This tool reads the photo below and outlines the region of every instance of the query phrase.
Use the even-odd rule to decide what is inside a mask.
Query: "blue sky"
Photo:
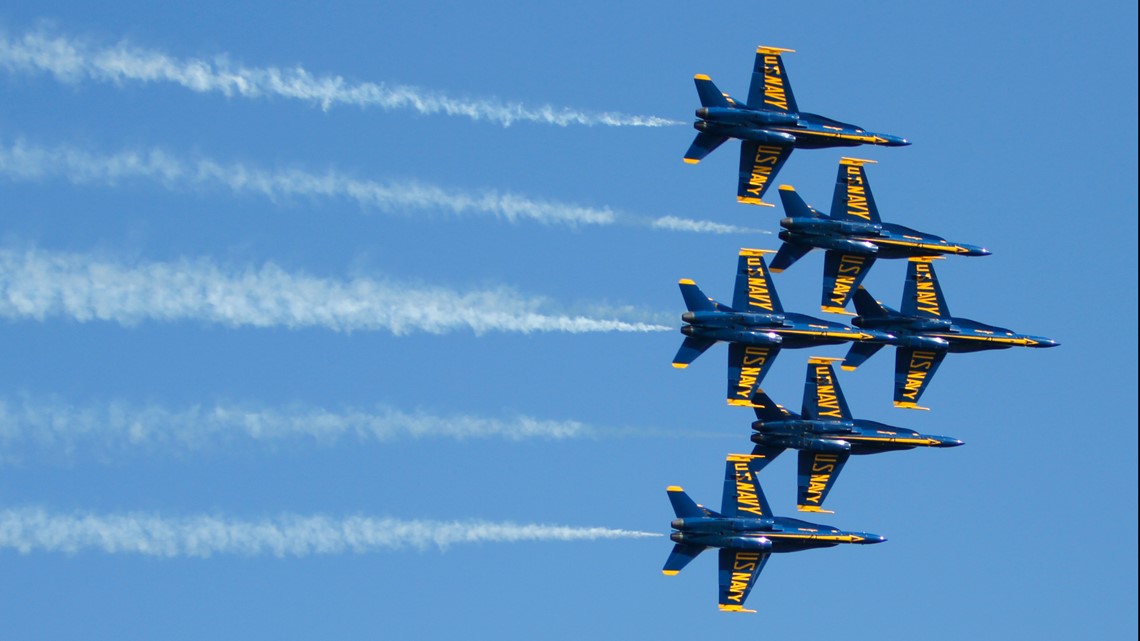
[[[594,3],[537,7],[521,3],[184,4],[121,2],[105,6],[49,1],[11,3],[0,14],[0,487],[0,619],[12,638],[483,638],[645,638],[655,635],[846,635],[852,638],[1135,638],[1137,624],[1136,7],[1128,5],[920,3],[769,5],[658,3],[650,9]],[[694,168],[680,161],[692,137],[693,73],[708,73],[725,91],[744,96],[756,44],[796,48],[785,60],[801,108],[913,140],[907,149],[859,148],[884,219],[992,249],[993,256],[937,264],[952,313],[1061,340],[1062,348],[949,356],[923,400],[932,412],[893,410],[889,353],[840,378],[855,416],[964,439],[966,447],[853,458],[818,521],[887,535],[888,544],[781,555],[770,562],[748,601],[756,616],[717,613],[715,558],[700,558],[676,578],[659,573],[669,549],[668,522],[667,484],[716,505],[726,452],[747,450],[751,412],[723,404],[725,348],[719,345],[683,372],[668,366],[680,340],[678,278],[692,278],[712,296],[729,299],[738,247],[774,248],[780,211],[735,203],[736,145],[727,145]],[[778,178],[826,210],[840,150],[795,153]],[[786,309],[815,314],[823,259],[817,253],[775,278]],[[798,408],[807,351],[785,351],[764,383],[773,399]],[[776,513],[794,516],[794,457],[767,467],[764,485]],[[886,304],[898,304],[905,264],[882,260],[865,283]],[[841,357],[842,346],[809,353]]]

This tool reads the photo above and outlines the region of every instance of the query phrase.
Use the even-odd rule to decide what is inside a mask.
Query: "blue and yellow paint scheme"
[[[752,401],[757,419],[752,425],[754,432],[751,439],[756,445],[752,453],[754,470],[759,471],[787,449],[798,449],[798,484],[797,509],[806,512],[830,512],[821,507],[850,456],[912,449],[916,447],[957,447],[963,442],[951,437],[919,434],[913,430],[886,425],[875,421],[853,418],[831,364],[842,359],[809,357],[801,414],[796,414],[775,403],[761,390],[754,392]]]
[[[807,204],[790,185],[780,185],[779,192],[786,215],[780,224],[783,229],[778,235],[784,242],[771,264],[771,270],[778,274],[816,247],[825,250],[823,290],[821,304],[822,311],[851,315],[845,308],[877,258],[893,259],[950,255],[985,256],[991,253],[983,247],[948,241],[944,238],[895,224],[882,222],[863,166],[874,161],[845,157],[840,160],[830,215],[824,214]]]
[[[760,384],[780,350],[784,348],[798,349],[854,341],[885,341],[891,338],[876,331],[860,330],[841,324],[783,310],[763,256],[771,250],[740,249],[732,306],[727,306],[710,298],[702,292],[692,280],[684,279],[678,283],[688,311],[680,317],[685,324],[680,330],[686,337],[673,361],[674,368],[685,368],[717,341],[729,342],[727,400],[729,404],[751,406],[752,393]]]
[[[961,353],[1010,348],[1014,346],[1045,348],[1057,346],[1058,342],[1050,338],[1018,333],[1011,330],[951,315],[936,276],[931,258],[910,258],[901,307],[898,311],[883,305],[861,286],[855,294],[854,301],[858,315],[853,320],[854,326],[890,336],[886,343],[868,343],[854,345],[843,362],[843,370],[854,370],[886,344],[897,346],[894,388],[894,403],[896,407],[912,409],[929,409],[916,404],[947,353]]]
[[[762,46],[757,49],[747,102],[742,104],[720,91],[707,75],[695,75],[694,80],[702,106],[695,112],[697,119],[693,126],[699,132],[683,158],[686,163],[695,164],[730,138],[741,140],[738,192],[738,201],[743,203],[772,206],[761,200],[794,148],[808,149],[865,145],[908,146],[910,141],[897,136],[870,132],[861,127],[799,110],[782,59],[782,54],[793,50]]]
[[[773,516],[758,479],[758,457],[746,454],[729,454],[726,459],[725,476],[721,512],[715,512],[696,503],[679,486],[669,486],[667,492],[676,517],[670,524],[673,530],[670,537],[675,545],[662,570],[665,575],[675,575],[708,547],[719,548],[719,607],[721,611],[742,612],[756,612],[744,608],[744,604],[759,575],[771,554],[793,552],[809,549],[831,547],[841,544],[872,544],[886,541],[885,537],[865,532],[849,531],[790,518]]]

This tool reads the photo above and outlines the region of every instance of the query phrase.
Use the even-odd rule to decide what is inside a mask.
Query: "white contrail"
[[[216,554],[252,556],[268,554],[279,557],[373,552],[377,550],[446,548],[461,543],[507,543],[537,541],[592,541],[604,539],[655,537],[657,533],[597,527],[581,527],[474,520],[462,521],[407,520],[356,516],[338,519],[325,516],[282,515],[272,518],[245,521],[206,515],[170,518],[140,513],[104,514],[81,513],[54,514],[40,508],[14,508],[0,511],[0,549],[14,549],[25,555],[36,551],[74,553],[86,551],[166,557],[209,557]]]
[[[629,434],[629,429],[603,430],[572,420],[546,420],[523,415],[502,419],[459,414],[441,415],[421,411],[407,412],[387,406],[364,409],[351,408],[336,410],[294,404],[278,409],[245,404],[196,405],[182,409],[172,409],[153,404],[137,405],[120,401],[94,402],[76,406],[54,397],[36,398],[0,398],[0,460],[20,446],[30,445],[72,452],[127,447],[161,447],[177,449],[196,449],[239,439],[268,442],[302,439],[330,443],[345,439],[380,442],[404,438],[424,438],[467,439],[498,438],[516,441],[528,439],[558,440]]]
[[[208,60],[196,58],[179,59],[162,52],[136,47],[123,42],[113,46],[96,46],[79,39],[32,31],[14,39],[0,32],[0,68],[10,72],[47,73],[64,82],[96,81],[119,84],[128,81],[141,82],[172,83],[198,93],[219,93],[228,97],[258,98],[275,97],[317,104],[326,111],[334,106],[377,107],[385,110],[410,109],[425,115],[441,114],[495,122],[505,126],[518,122],[531,122],[561,126],[587,125],[660,127],[687,123],[661,117],[610,112],[589,112],[550,106],[532,106],[490,98],[480,99],[454,98],[439,92],[416,87],[367,82],[352,83],[339,76],[316,76],[303,68],[249,67],[233,63],[224,55]]]
[[[133,180],[151,181],[170,189],[220,187],[238,195],[250,194],[276,201],[297,197],[344,199],[365,209],[405,215],[411,208],[441,211],[458,216],[477,214],[495,217],[513,223],[525,220],[546,224],[578,225],[644,225],[661,230],[706,233],[755,233],[759,230],[671,216],[653,219],[616,211],[608,207],[594,207],[541,199],[490,189],[463,191],[415,181],[379,181],[357,178],[332,170],[316,173],[295,169],[273,171],[241,163],[224,163],[207,158],[181,159],[161,149],[133,150],[101,154],[66,145],[43,147],[18,140],[9,144],[0,139],[0,174],[14,180],[32,181],[59,177],[78,185],[116,185]]]
[[[81,322],[108,321],[130,326],[143,321],[190,320],[236,326],[304,328],[320,327],[336,331],[385,330],[397,335],[419,332],[438,334],[467,329],[477,334],[488,332],[639,332],[672,331],[671,326],[542,312],[549,304],[542,299],[525,297],[507,288],[465,292],[358,277],[350,280],[334,280],[285,271],[271,263],[228,273],[206,259],[127,265],[80,254],[0,249],[0,317],[15,320],[67,317]]]

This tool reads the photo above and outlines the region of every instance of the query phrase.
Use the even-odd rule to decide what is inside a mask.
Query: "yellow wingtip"
[[[877,164],[877,161],[867,159],[863,159],[848,157],[843,157],[839,160],[841,165],[845,165],[860,166],[864,164]]]
[[[830,313],[841,315],[850,316],[856,316],[856,314],[848,311],[847,312],[846,308],[834,306],[821,306],[821,310],[825,312]]]
[[[756,407],[754,404],[747,400],[733,399],[729,398],[731,399],[727,399],[727,404],[733,406],[752,407]]]
[[[857,367],[856,366],[842,365],[841,368],[844,371],[856,371]]]
[[[695,281],[691,279],[680,279],[678,282],[683,285],[695,285]]]
[[[757,610],[747,609],[740,605],[736,605],[718,604],[720,611],[725,612],[732,612],[753,613]]]
[[[687,164],[697,164],[701,161],[699,159],[687,158],[687,157],[682,159]]]
[[[901,402],[895,401],[894,404],[895,408],[922,410],[925,411],[929,411],[930,408],[926,407],[920,406],[913,402]]]
[[[746,204],[750,204],[767,207],[774,207],[774,204],[765,202],[758,198],[752,197],[746,197],[738,196],[738,202]]]
[[[797,505],[797,510],[802,512],[806,512],[828,514],[834,514],[834,512],[830,510],[826,510],[821,508],[822,507],[814,506]]]
[[[762,256],[766,254],[776,253],[776,250],[761,249],[749,248],[742,248],[738,251],[740,256]]]
[[[829,364],[835,362],[840,362],[844,360],[843,358],[833,357],[829,357],[809,356],[808,364]]]
[[[680,572],[676,570],[662,570],[662,573],[667,576],[674,576],[676,575]]]
[[[779,185],[778,190],[783,191],[788,191],[793,192],[795,191],[794,187],[790,185],[785,184],[780,186]]]
[[[677,363],[675,362],[671,365],[675,368],[680,369],[684,369],[688,367],[688,363]]]
[[[684,491],[682,487],[680,486],[672,485],[667,487],[667,492],[682,492]]]
[[[794,53],[796,51],[792,49],[774,47],[761,45],[757,47],[757,53],[764,54]]]
[[[699,80],[710,81],[711,79],[708,75],[704,74],[695,74],[694,76],[694,80]]]

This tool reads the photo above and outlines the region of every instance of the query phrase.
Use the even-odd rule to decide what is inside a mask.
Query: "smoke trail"
[[[301,439],[330,443],[345,439],[380,442],[403,438],[445,438],[453,440],[495,438],[511,440],[596,438],[609,432],[572,420],[545,420],[523,415],[502,419],[459,414],[443,416],[420,411],[408,413],[385,405],[368,410],[350,408],[338,411],[296,404],[278,410],[246,404],[199,406],[175,410],[151,404],[142,406],[116,401],[73,406],[57,398],[24,398],[0,398],[0,446],[8,450],[25,443],[70,451],[79,448],[88,453],[109,446],[152,447],[195,449],[240,438],[266,442]],[[612,430],[616,434],[626,434],[629,430]]]
[[[158,183],[169,189],[221,187],[239,195],[251,194],[276,201],[295,197],[345,199],[363,208],[392,213],[405,213],[409,209],[428,209],[444,211],[459,216],[474,214],[487,215],[513,223],[525,220],[546,224],[581,225],[645,225],[658,230],[706,233],[755,233],[759,230],[671,216],[651,219],[614,211],[607,207],[592,207],[533,198],[517,194],[487,189],[464,192],[415,181],[379,181],[360,179],[329,170],[322,173],[313,173],[295,169],[272,171],[240,163],[225,164],[211,159],[182,160],[160,149],[99,154],[69,146],[41,147],[18,141],[9,145],[0,140],[0,174],[15,180],[29,181],[60,177],[74,184],[116,185],[128,180],[145,180]]]
[[[204,259],[164,263],[145,263],[129,266],[78,254],[29,251],[0,250],[0,318],[44,320],[49,317],[67,317],[81,322],[108,321],[131,325],[144,321],[196,320],[236,327],[320,327],[336,331],[385,330],[397,335],[419,332],[441,334],[467,328],[478,335],[487,332],[647,332],[672,330],[664,325],[547,313],[540,311],[549,304],[540,298],[527,298],[505,287],[491,290],[464,292],[363,278],[340,281],[287,272],[272,264],[228,273]]]
[[[22,38],[12,38],[0,33],[0,67],[11,72],[47,73],[64,82],[92,81],[119,83],[128,81],[172,83],[198,93],[219,93],[228,97],[238,96],[250,99],[276,97],[317,104],[324,110],[343,105],[387,110],[410,109],[425,115],[441,114],[495,122],[505,127],[515,122],[532,122],[559,126],[586,125],[659,127],[686,123],[654,116],[588,112],[550,106],[533,106],[490,99],[453,98],[439,92],[416,87],[367,82],[352,83],[339,76],[316,76],[299,66],[284,69],[275,67],[253,68],[231,63],[225,55],[212,60],[175,58],[159,51],[149,50],[122,43],[108,47],[95,46],[74,38],[56,37],[41,32],[24,34]]]
[[[214,516],[167,517],[138,513],[98,515],[89,513],[53,514],[39,508],[17,508],[0,511],[0,549],[14,549],[25,555],[37,551],[74,553],[91,550],[112,554],[137,554],[162,557],[209,557],[216,554],[251,556],[268,554],[276,557],[364,553],[382,550],[444,548],[461,543],[508,543],[538,541],[588,541],[661,536],[655,533],[596,527],[581,527],[474,520],[454,521],[405,520],[356,516],[338,519],[322,516],[283,515],[270,519],[243,521]]]

